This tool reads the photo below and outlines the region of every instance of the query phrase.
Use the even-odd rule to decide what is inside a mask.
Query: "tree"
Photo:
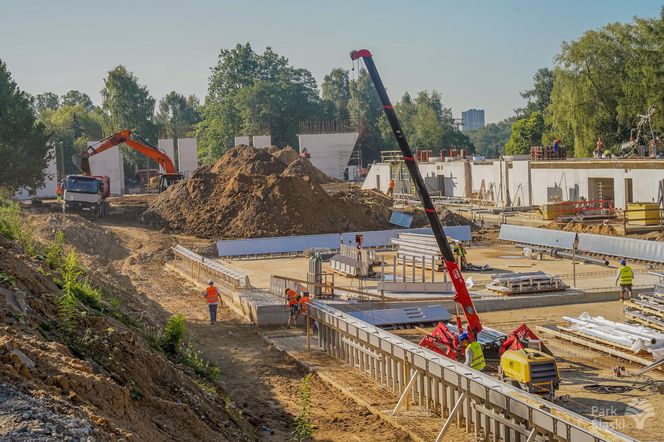
[[[351,124],[359,133],[356,145],[362,152],[364,162],[369,163],[379,159],[381,150],[382,138],[378,122],[383,112],[382,105],[368,73],[365,69],[361,69],[358,74],[358,78],[350,82],[350,92],[349,111]]]
[[[505,147],[505,153],[509,155],[529,154],[531,146],[541,145],[542,139],[542,135],[544,124],[542,113],[537,110],[528,116],[517,120],[512,126],[512,133]]]
[[[60,106],[59,97],[55,94],[51,92],[44,92],[35,96],[34,104],[35,110],[40,113],[46,110],[52,110],[56,109]]]
[[[511,117],[496,123],[490,123],[479,129],[467,132],[467,134],[475,148],[475,152],[487,158],[495,158],[505,153],[505,146],[510,138],[512,131],[512,126],[517,117]]]
[[[525,108],[517,109],[516,112],[519,117],[527,116],[536,111],[544,113],[550,103],[554,80],[554,74],[552,70],[548,68],[542,68],[537,71],[533,77],[533,88],[520,93],[521,97],[527,100],[527,104]]]
[[[348,109],[348,105],[350,98],[350,91],[348,71],[340,68],[334,68],[331,72],[324,77],[322,84],[322,97],[325,104],[329,104],[331,109],[331,114],[335,120],[348,120],[349,116]]]
[[[106,116],[105,123],[105,133],[109,135],[120,130],[129,129],[156,145],[158,134],[154,119],[155,100],[151,97],[147,87],[139,84],[138,78],[123,66],[120,65],[108,72],[108,76],[104,80],[104,87],[101,92],[102,98],[102,108]],[[146,163],[146,159],[140,154],[132,150],[124,148],[125,172],[131,172],[130,166],[137,168]]]
[[[61,97],[63,106],[74,106],[81,105],[86,112],[90,112],[93,108],[93,104],[89,96],[76,90],[71,90],[65,94]]]
[[[262,54],[255,53],[248,42],[231,50],[221,49],[217,65],[213,67],[206,98],[201,110],[202,120],[198,125],[199,147],[199,155],[203,162],[213,162],[232,144],[234,136],[244,133],[250,135],[271,134],[273,143],[278,145],[295,144],[300,120],[317,119],[322,116],[322,106],[315,79],[308,70],[295,68],[288,64],[288,59],[277,54],[268,46]]]
[[[200,117],[198,99],[192,95],[187,98],[183,95],[173,91],[160,100],[159,105],[159,112],[157,116],[157,120],[165,130],[166,135],[172,138],[174,149],[174,161],[177,168],[178,160],[178,139],[192,130],[195,124],[200,121]]]
[[[23,187],[37,187],[43,184],[45,178],[44,171],[49,160],[49,148],[46,143],[48,139],[44,126],[35,119],[32,103],[28,94],[20,90],[13,79],[4,62],[0,59],[0,156],[3,162],[3,166],[0,170],[0,186],[13,190]]]

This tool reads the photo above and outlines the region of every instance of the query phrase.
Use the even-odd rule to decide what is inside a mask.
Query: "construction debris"
[[[560,223],[554,221],[543,226],[544,228],[554,230],[559,230],[580,233],[585,233],[615,236],[622,236],[611,225],[605,224],[588,224],[580,222],[571,221],[566,223]]]
[[[152,202],[143,216],[144,223],[206,238],[248,238],[303,234],[333,233],[356,230],[377,230],[389,228],[390,201],[369,206],[360,201],[354,201],[329,194],[321,188],[320,181],[329,180],[306,159],[298,157],[294,159],[292,153],[279,151],[272,154],[270,149],[255,149],[245,146],[238,146],[226,152],[214,165],[200,167],[189,178],[170,187]]]
[[[505,273],[492,275],[492,280],[485,288],[502,295],[511,295],[547,292],[554,291],[565,290],[569,287],[557,276],[538,271],[539,272]]]

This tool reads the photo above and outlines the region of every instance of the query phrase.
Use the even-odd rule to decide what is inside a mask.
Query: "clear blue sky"
[[[585,31],[615,21],[628,22],[635,16],[658,16],[663,0],[563,0],[551,1],[529,0],[438,0],[357,0],[353,1],[257,0],[121,0],[103,2],[95,0],[0,0],[0,58],[4,60],[21,88],[34,94],[49,90],[61,95],[72,88],[88,93],[98,105],[106,71],[122,63],[145,83],[157,100],[172,90],[205,97],[209,68],[215,64],[219,50],[248,40],[257,51],[269,45],[296,66],[308,68],[319,82],[334,67],[350,68],[349,51],[365,47],[371,50],[393,101],[397,101],[404,91],[439,90],[446,105],[452,107],[455,117],[468,108],[484,108],[488,122],[494,122],[511,115],[513,109],[523,104],[518,92],[530,87],[533,73],[540,67],[551,66],[562,41],[576,39]]]

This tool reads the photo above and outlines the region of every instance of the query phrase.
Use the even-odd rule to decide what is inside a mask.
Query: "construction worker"
[[[458,338],[465,351],[465,365],[479,371],[483,370],[486,366],[486,364],[481,345],[476,341],[471,342],[467,332],[462,332]]]
[[[56,183],[56,198],[57,202],[61,202],[64,191],[64,187],[63,182],[65,180],[61,180]]]
[[[459,241],[458,244],[460,259],[460,266],[463,271],[467,266],[467,255],[465,247],[461,241]]]
[[[387,195],[388,197],[392,197],[393,195],[395,184],[394,180],[392,179],[390,179],[388,187]]]
[[[289,288],[285,288],[285,293],[287,304],[289,309],[289,313],[288,326],[295,325],[297,324],[297,318],[299,310],[299,295],[293,290]]]
[[[625,294],[629,292],[629,298],[632,299],[632,287],[634,275],[634,271],[631,267],[627,265],[625,258],[620,261],[620,267],[617,273],[615,283],[617,286],[620,282],[620,297],[621,301],[625,301]]]
[[[298,312],[297,312],[295,320],[297,321],[301,312],[303,314],[305,315],[305,320],[307,320],[308,306],[311,302],[311,298],[309,296],[309,292],[306,291],[302,293],[302,294],[298,299]]]
[[[208,286],[203,293],[203,295],[206,299],[208,305],[210,317],[210,324],[216,324],[217,312],[218,307],[221,302],[221,299],[219,291],[214,285],[214,281],[210,279],[208,282]]]

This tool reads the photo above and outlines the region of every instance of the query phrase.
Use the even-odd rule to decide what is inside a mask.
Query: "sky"
[[[588,29],[596,29],[610,22],[630,22],[634,16],[654,17],[659,15],[664,0],[555,0],[437,0],[348,0],[307,1],[303,0],[114,0],[0,0],[0,54],[21,89],[33,94],[50,91],[61,95],[72,89],[87,93],[98,104],[105,74],[119,64],[126,65],[158,100],[171,91],[205,98],[210,70],[216,62],[220,49],[247,42],[259,53],[268,45],[279,54],[287,57],[292,65],[310,70],[320,84],[325,74],[335,67],[351,69],[350,50],[364,48],[370,49],[393,103],[406,91],[415,94],[421,90],[438,90],[456,117],[469,108],[485,109],[487,123],[496,122],[512,115],[514,109],[525,104],[518,93],[532,86],[532,76],[539,67],[551,67],[562,42],[577,39]]]

